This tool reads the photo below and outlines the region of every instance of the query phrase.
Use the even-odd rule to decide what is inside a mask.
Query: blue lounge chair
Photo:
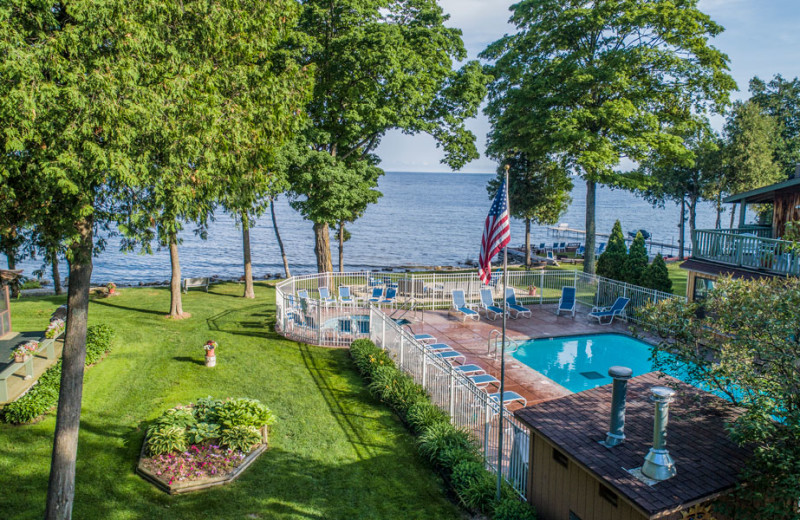
[[[488,374],[477,374],[468,376],[471,382],[477,387],[482,388],[492,384],[499,385],[500,381],[496,378]]]
[[[487,319],[495,320],[499,316],[503,316],[503,309],[495,305],[493,299],[491,289],[480,289],[481,303],[481,309],[485,312]]]
[[[576,257],[583,257],[585,253],[585,249],[584,245],[580,245],[576,251],[575,254]]]
[[[443,359],[452,361],[461,358],[463,363],[466,359],[464,355],[459,352],[452,350],[446,351],[435,353],[436,356]]]
[[[546,244],[541,242],[538,248],[538,252],[544,252],[546,249]]]
[[[450,345],[443,343],[436,343],[428,345],[424,347],[434,352],[442,352],[450,350],[454,350]]]
[[[430,342],[436,343],[436,338],[433,336],[429,334],[415,334],[414,337],[415,340],[425,343]]]
[[[305,290],[298,290],[297,293],[298,298],[303,299],[308,299],[309,297],[308,292]]]
[[[503,394],[502,403],[504,406],[511,403],[516,402],[520,402],[523,406],[527,406],[527,400],[519,394],[513,391],[504,391]],[[496,393],[489,394],[489,398],[493,401],[498,402],[500,401],[500,393],[498,392]]]
[[[521,316],[531,318],[532,314],[530,310],[523,306],[518,303],[516,299],[515,292],[513,288],[506,288],[506,296],[507,308],[509,312],[510,317],[515,319]]]
[[[397,289],[392,287],[387,287],[386,291],[385,291],[383,299],[378,302],[383,305],[383,304],[390,305],[394,305],[396,301],[396,295]]]
[[[594,307],[589,314],[589,317],[598,319],[599,324],[603,324],[603,318],[611,318],[606,324],[611,324],[616,316],[625,317],[625,309],[630,300],[629,298],[622,297],[618,297],[611,307]]]
[[[566,252],[566,246],[567,246],[566,242],[561,242],[558,247],[558,251],[561,252]]]
[[[562,287],[562,294],[559,301],[556,313],[560,316],[560,312],[571,312],[574,319],[576,308],[576,289],[573,287]]]
[[[354,304],[355,300],[351,297],[350,288],[346,286],[341,286],[338,288],[339,298],[339,302],[343,304]]]
[[[596,248],[596,256],[598,256],[603,253],[606,245],[605,241]]]
[[[452,310],[462,315],[462,319],[464,322],[468,318],[476,320],[476,321],[480,319],[479,313],[472,309],[472,306],[466,303],[464,290],[457,289],[452,291],[452,299],[453,301]]]
[[[464,365],[453,367],[456,371],[466,375],[475,374],[480,374],[485,373],[485,370],[479,366],[474,364],[467,364],[469,365]]]
[[[383,298],[383,292],[384,292],[383,288],[379,287],[376,287],[372,289],[372,294],[370,298],[369,297],[368,302],[373,303],[379,303]]]
[[[321,302],[327,305],[336,302],[335,298],[331,297],[329,291],[327,287],[319,287],[318,290]]]

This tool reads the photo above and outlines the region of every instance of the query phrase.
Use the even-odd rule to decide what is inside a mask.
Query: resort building
[[[722,202],[738,205],[738,227],[730,229],[696,229],[693,234],[694,248],[690,258],[680,266],[688,270],[687,297],[691,300],[702,300],[719,276],[730,275],[736,278],[758,278],[780,276],[800,276],[800,253],[793,251],[793,242],[780,239],[785,236],[787,223],[800,220],[800,164],[791,179],[778,183],[727,197]],[[772,225],[746,225],[748,204],[764,204],[772,206]]]
[[[534,405],[517,411],[515,416],[528,426],[531,433],[527,487],[527,496],[542,520],[593,520],[704,519],[712,502],[732,490],[748,456],[748,451],[731,442],[724,425],[740,412],[722,399],[673,378],[653,372],[614,384],[627,384],[627,396],[616,402],[622,406],[623,435],[610,436],[612,414],[619,417],[620,406],[612,406],[612,385],[606,385]],[[668,432],[669,443],[654,450],[654,443],[666,442]],[[618,444],[611,447],[606,442],[612,436]],[[654,405],[660,388],[663,401]],[[646,458],[651,461],[651,469],[644,468]],[[658,476],[660,480],[649,478],[645,473]],[[714,512],[716,520],[724,518]],[[666,454],[657,449],[666,448]]]

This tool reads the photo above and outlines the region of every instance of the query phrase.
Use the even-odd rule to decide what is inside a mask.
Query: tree
[[[672,281],[669,276],[667,266],[661,254],[659,252],[654,259],[647,267],[642,277],[640,285],[649,288],[668,293],[672,293]]]
[[[796,360],[800,357],[800,280],[796,278],[742,279],[719,278],[702,305],[713,320],[698,318],[699,304],[671,298],[648,308],[644,314],[647,329],[664,339],[653,348],[654,368],[671,374],[677,361],[683,368],[682,379],[723,396],[734,405],[744,408],[744,412],[730,426],[732,438],[740,444],[752,447],[753,453],[738,490],[737,512],[742,518],[797,519],[797,498],[800,494],[800,393],[796,392],[800,371]]]
[[[759,106],[763,112],[775,118],[779,124],[779,131],[781,135],[776,152],[776,158],[782,174],[787,177],[794,173],[797,165],[800,161],[800,79],[786,80],[779,74],[767,83],[757,77],[750,80],[749,89],[751,96],[750,101]]]
[[[692,114],[723,107],[736,83],[726,72],[728,57],[707,43],[724,29],[696,8],[697,0],[653,0],[645,2],[624,2],[620,0],[524,0],[512,6],[511,20],[519,31],[492,43],[481,56],[495,62],[493,69],[495,78],[486,112],[498,120],[513,119],[509,126],[522,151],[554,151],[561,154],[586,182],[586,272],[594,272],[595,218],[596,184],[620,185],[630,189],[636,189],[614,170],[624,156],[637,162],[653,149],[678,155],[682,154],[681,139],[670,130],[694,124]]]
[[[602,254],[599,256],[597,264],[597,275],[616,280],[624,281],[623,274],[623,268],[626,262],[628,253],[626,244],[619,219],[617,220],[613,227],[607,244]]]
[[[378,200],[377,179],[383,172],[377,167],[378,159],[373,153],[387,131],[397,128],[408,134],[429,133],[444,150],[446,164],[455,169],[477,157],[473,134],[464,128],[464,121],[474,116],[485,93],[486,78],[477,62],[468,62],[459,70],[452,70],[453,60],[464,60],[466,54],[459,30],[445,27],[447,18],[434,0],[334,0],[311,0],[304,2],[300,28],[313,42],[307,46],[306,63],[317,67],[313,98],[307,108],[311,123],[298,139],[292,173],[292,206],[313,223],[318,271],[332,271],[329,227],[343,221],[353,221],[360,215],[356,210]],[[353,201],[351,208],[342,207]]]
[[[771,116],[762,113],[760,107],[752,102],[736,102],[725,125],[725,145],[723,149],[724,179],[721,190],[729,194],[734,194],[775,183],[784,178],[776,158],[780,136],[776,120]],[[735,207],[731,211],[730,228],[734,225]]]
[[[341,221],[336,229],[338,240],[339,268],[339,272],[344,272],[343,255],[344,243],[350,239],[351,235],[349,231],[345,228],[346,221]]]
[[[648,266],[648,256],[645,241],[640,231],[636,235],[630,247],[625,261],[622,268],[622,276],[621,280],[633,285],[641,285],[643,275]]]
[[[278,244],[284,268],[286,278],[290,278],[291,276],[290,270],[287,257],[285,253],[284,247],[278,228],[275,212],[274,205],[276,197],[270,198],[270,205],[271,217],[274,231],[276,236],[276,240]]]
[[[530,231],[532,222],[538,224],[554,224],[567,209],[571,201],[570,192],[572,188],[572,182],[567,171],[559,167],[557,163],[546,159],[535,161],[528,158],[525,154],[507,152],[497,170],[497,177],[490,180],[487,186],[490,199],[494,199],[499,188],[505,177],[505,164],[509,165],[509,204],[512,217],[525,220],[525,234],[526,266],[531,265],[531,240]]]

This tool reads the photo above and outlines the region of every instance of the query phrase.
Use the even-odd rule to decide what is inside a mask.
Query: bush
[[[644,274],[648,266],[648,255],[644,238],[638,231],[635,239],[631,245],[630,250],[622,268],[622,275],[621,280],[633,285],[641,285]]]
[[[614,225],[606,247],[597,260],[596,271],[597,275],[616,280],[622,280],[622,270],[627,258],[627,249],[620,222],[617,220]]]
[[[530,505],[514,497],[509,497],[503,499],[496,505],[492,516],[493,520],[536,520],[537,516],[534,508]]]
[[[186,450],[188,446],[188,441],[185,429],[179,426],[169,425],[157,425],[149,429],[147,439],[147,450],[150,455],[157,455],[175,452],[182,452]]]
[[[253,446],[261,442],[262,438],[260,433],[256,427],[252,426],[239,425],[222,430],[220,437],[221,444],[233,450],[239,450],[245,453],[250,452]]]
[[[363,377],[368,379],[372,379],[372,375],[375,369],[384,366],[396,367],[393,361],[385,351],[376,346],[370,339],[360,339],[354,341],[350,347],[350,353],[356,367]]]
[[[240,426],[249,426],[257,429],[270,424],[274,423],[275,419],[271,411],[264,405],[257,400],[245,398],[227,400],[216,408],[216,416],[217,422],[229,428]]]
[[[461,448],[465,450],[474,449],[474,446],[468,432],[457,428],[448,422],[436,423],[422,432],[418,439],[419,451],[421,455],[439,467],[443,467],[443,454],[455,448]],[[445,468],[449,471],[451,468]]]
[[[496,495],[496,477],[487,471],[481,462],[469,461],[464,461],[457,464],[453,469],[451,478],[455,489],[462,501],[468,508],[486,513],[488,512]]]
[[[214,423],[200,422],[190,427],[188,431],[188,435],[190,444],[201,444],[207,441],[220,438],[220,426]]]
[[[406,415],[406,421],[415,433],[420,433],[436,423],[449,423],[450,420],[447,414],[428,400],[426,399],[413,403],[408,409]]]
[[[196,419],[192,409],[187,407],[177,408],[169,409],[154,421],[154,424],[161,428],[176,427],[183,429],[193,426],[197,423],[197,419]]]
[[[672,281],[669,277],[669,273],[665,262],[660,253],[659,253],[647,268],[643,276],[641,284],[645,287],[665,292],[672,293]]]
[[[57,405],[60,386],[61,370],[61,359],[55,364],[46,370],[28,392],[15,401],[5,406],[3,410],[3,422],[15,424],[22,424],[31,422]],[[86,355],[85,366],[96,364],[110,349],[114,334],[113,330],[107,325],[95,325],[87,328]]]
[[[218,409],[224,404],[222,400],[215,399],[209,396],[210,397],[197,399],[193,411],[198,422],[214,423],[218,423],[219,421],[217,414]]]
[[[398,370],[394,366],[384,365],[380,365],[375,368],[372,374],[372,381],[369,385],[370,391],[384,402],[393,408],[401,415],[405,416],[409,407],[414,403],[418,402],[419,398],[426,396],[424,389],[418,385],[407,375]]]

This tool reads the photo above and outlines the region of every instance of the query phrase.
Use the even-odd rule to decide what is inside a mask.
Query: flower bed
[[[194,404],[172,408],[160,416],[149,429],[141,452],[137,473],[164,491],[174,494],[198,490],[227,483],[234,480],[262,453],[266,450],[268,445],[267,426],[274,422],[274,417],[268,408],[256,400],[243,398],[239,399],[217,400],[209,397],[200,399]]]

